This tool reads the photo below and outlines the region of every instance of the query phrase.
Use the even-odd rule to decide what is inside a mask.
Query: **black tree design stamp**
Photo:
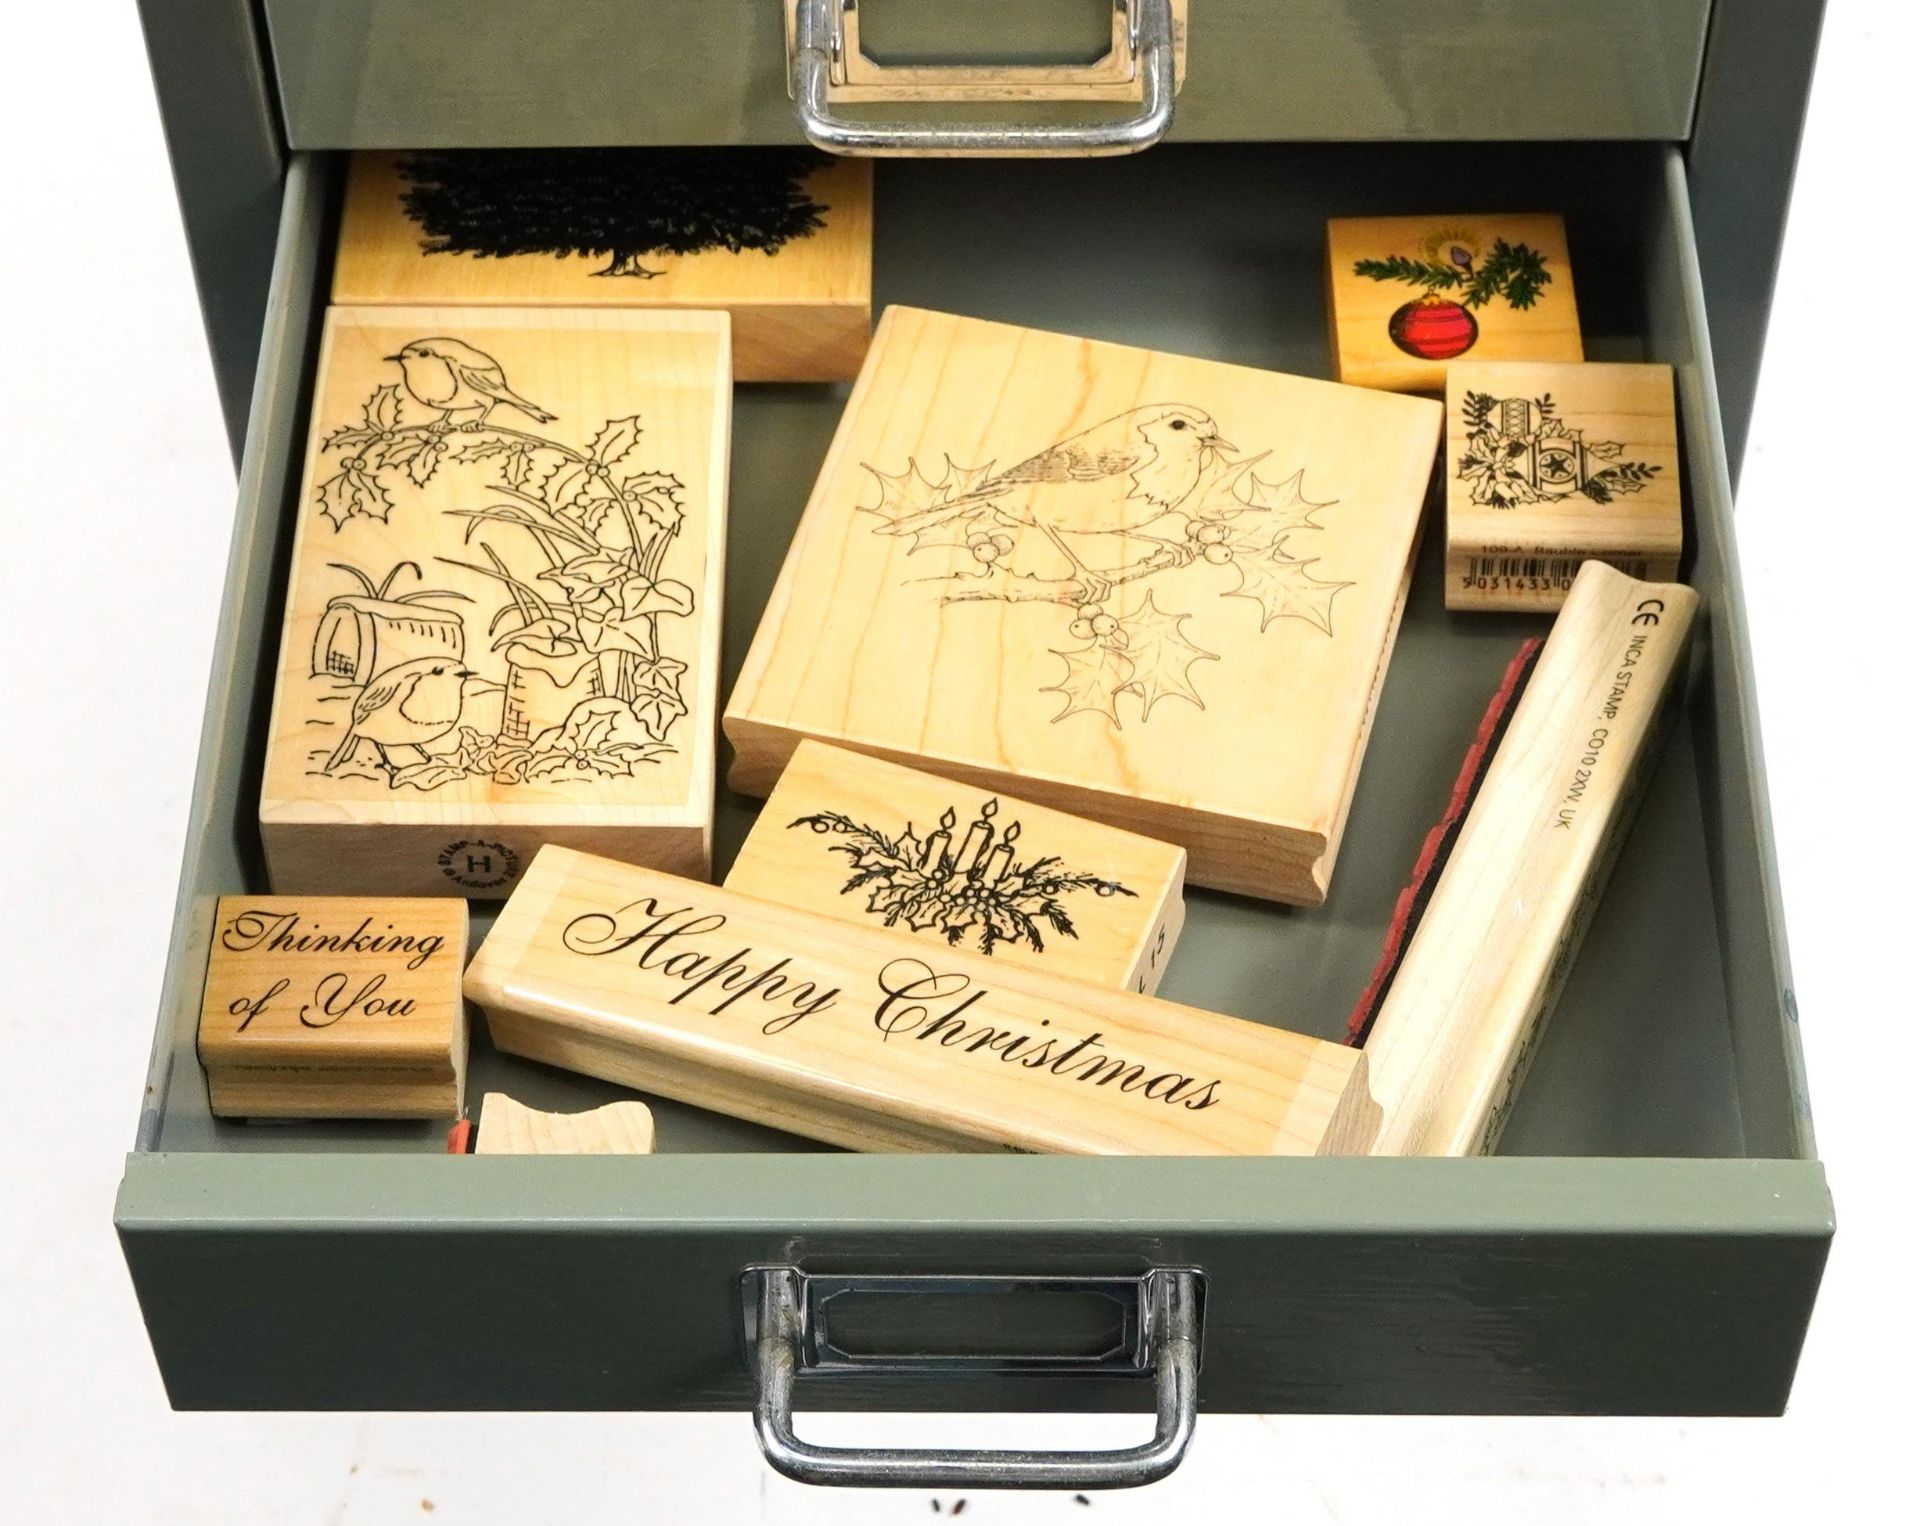
[[[1489,394],[1469,391],[1462,400],[1462,418],[1468,435],[1456,468],[1459,481],[1469,484],[1472,502],[1499,510],[1559,500],[1579,493],[1598,505],[1610,503],[1616,496],[1641,492],[1662,468],[1657,464],[1620,460],[1624,447],[1618,442],[1585,439],[1583,431],[1564,422],[1550,393],[1534,398],[1497,399]]]
[[[1063,900],[1074,892],[1089,891],[1102,898],[1136,893],[1117,881],[1069,869],[1056,855],[1023,860],[1015,857],[1022,826],[1017,820],[1001,829],[996,843],[994,821],[1000,807],[997,798],[985,801],[958,845],[954,842],[958,813],[949,806],[935,829],[922,838],[909,822],[896,836],[837,812],[824,811],[802,816],[788,825],[845,839],[828,845],[828,851],[845,856],[855,871],[841,888],[842,895],[866,892],[866,909],[890,928],[904,922],[912,931],[939,931],[951,947],[977,931],[976,948],[989,956],[1003,943],[1044,952],[1046,932],[1078,938]]]
[[[812,200],[806,178],[829,160],[806,147],[738,147],[734,148],[625,148],[420,151],[400,160],[403,211],[423,232],[422,251],[492,257],[581,255],[608,259],[599,276],[651,278],[663,272],[643,266],[645,257],[717,250],[777,252],[788,242],[819,230],[829,208]]]
[[[694,589],[665,570],[685,519],[680,480],[651,461],[638,415],[607,420],[585,446],[494,420],[501,408],[542,427],[559,423],[554,415],[513,391],[496,359],[456,338],[428,337],[409,342],[390,358],[400,376],[367,396],[358,421],[331,430],[319,451],[332,468],[315,487],[314,507],[340,534],[359,519],[387,522],[399,496],[416,496],[444,470],[458,480],[458,502],[441,512],[463,521],[467,556],[435,559],[500,584],[504,601],[470,633],[462,594],[441,588],[395,592],[402,572],[421,580],[419,564],[401,561],[379,579],[347,562],[328,563],[349,581],[322,612],[315,638],[311,674],[353,694],[335,746],[316,752],[314,772],[331,777],[363,777],[423,790],[479,775],[497,784],[586,782],[625,777],[678,751],[672,735],[688,709],[681,687],[688,663],[673,653],[673,630],[696,611]],[[502,695],[498,727],[483,730],[466,719],[469,703],[487,693]]]
[[[1143,723],[1169,698],[1206,708],[1192,671],[1199,662],[1219,660],[1182,632],[1189,613],[1157,604],[1153,585],[1176,583],[1190,567],[1233,567],[1238,582],[1215,592],[1257,604],[1261,632],[1280,620],[1296,620],[1331,638],[1335,595],[1354,584],[1316,577],[1317,557],[1295,554],[1293,537],[1319,531],[1315,515],[1333,505],[1303,496],[1304,468],[1275,483],[1254,471],[1269,454],[1243,455],[1223,439],[1210,414],[1195,405],[1177,402],[1140,406],[1086,429],[1006,468],[958,466],[949,455],[937,480],[928,478],[911,458],[897,475],[867,466],[879,484],[879,503],[858,508],[879,518],[874,534],[907,538],[909,554],[944,552],[949,568],[926,579],[943,585],[941,603],[1047,603],[1062,608],[1069,645],[1052,649],[1065,666],[1059,681],[1043,689],[1064,698],[1055,722],[1084,711],[1121,726],[1120,697],[1137,697]]]

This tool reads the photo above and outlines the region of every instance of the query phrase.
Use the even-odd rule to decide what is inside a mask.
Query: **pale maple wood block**
[[[483,1096],[474,1154],[530,1155],[653,1154],[655,1133],[651,1109],[639,1101],[623,1101],[576,1113],[555,1113],[532,1109],[503,1093],[489,1092]]]
[[[1378,1118],[1366,1090],[1364,1055],[1349,1047],[1063,977],[586,855],[549,847],[539,854],[468,968],[465,991],[486,1013],[496,1048],[853,1149],[895,1151],[1009,1151],[1102,1154],[1364,1154]]]
[[[810,740],[799,744],[725,878],[726,888],[860,925],[893,927],[931,941],[1110,987],[1147,993],[1156,990],[1184,920],[1185,850],[1018,799],[971,790],[941,777]]]
[[[821,228],[791,240],[772,254],[752,249],[646,255],[640,264],[653,274],[609,274],[606,255],[427,253],[425,234],[403,207],[402,153],[362,151],[352,157],[335,266],[332,301],[344,305],[546,306],[725,311],[732,319],[734,377],[741,381],[835,381],[856,376],[871,332],[872,161],[837,158],[805,179],[806,194],[824,208]]]
[[[1335,376],[1345,383],[1397,391],[1441,393],[1451,365],[1463,357],[1476,361],[1520,359],[1579,362],[1584,356],[1563,218],[1556,213],[1340,218],[1328,223],[1329,299]]]
[[[702,876],[709,872],[731,393],[725,315],[571,310],[333,308],[323,334],[261,795],[262,832],[273,888],[284,892],[503,896],[543,842],[560,842]]]
[[[1459,1156],[1486,1152],[1496,1143],[1512,1096],[1564,981],[1617,854],[1652,761],[1663,701],[1680,675],[1698,599],[1686,586],[1636,581],[1596,561],[1583,566],[1535,666],[1366,1040],[1374,1098],[1385,1111],[1374,1154]]]
[[[1438,403],[913,309],[891,308],[884,317],[725,712],[736,789],[768,793],[802,737],[822,739],[1186,847],[1193,883],[1311,905],[1323,899],[1400,612],[1442,420]]]
[[[467,1030],[460,986],[468,933],[468,903],[457,896],[390,899],[231,895],[218,900],[198,1032],[198,1052],[209,1081],[212,1113],[220,1117],[440,1118],[460,1112],[467,1056]]]
[[[1683,539],[1680,466],[1671,367],[1655,364],[1460,362],[1450,368],[1447,381],[1448,441],[1444,465],[1447,499],[1447,607],[1535,612],[1560,608],[1583,561],[1600,560],[1637,579],[1670,580],[1678,575]]]

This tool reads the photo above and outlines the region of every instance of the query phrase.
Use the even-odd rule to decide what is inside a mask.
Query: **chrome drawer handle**
[[[833,0],[798,0],[793,37],[790,82],[800,125],[809,142],[831,153],[870,157],[901,156],[966,157],[1114,156],[1141,151],[1163,138],[1172,121],[1177,83],[1171,0],[1125,0],[1131,19],[1131,64],[1142,88],[1140,111],[1124,119],[1073,125],[977,125],[893,122],[856,122],[834,115],[829,97],[834,62],[845,46]]]
[[[754,1425],[763,1453],[776,1470],[803,1483],[863,1487],[1104,1489],[1144,1485],[1165,1477],[1180,1463],[1194,1431],[1199,1344],[1198,1273],[1185,1269],[1158,1269],[1141,1278],[1119,1280],[1138,1287],[1138,1312],[1128,1323],[1124,1348],[1089,1358],[995,1359],[952,1355],[881,1361],[846,1356],[817,1325],[824,1302],[814,1280],[792,1267],[751,1268],[742,1284],[748,1303],[750,1345],[759,1382]],[[1157,1418],[1153,1438],[1142,1445],[1110,1451],[978,1450],[826,1447],[799,1440],[792,1425],[795,1374],[804,1368],[842,1370],[890,1366],[909,1371],[1088,1368],[1153,1373]],[[922,1278],[824,1279],[830,1288],[870,1290],[891,1282],[907,1293]],[[1010,1284],[1014,1279],[935,1279],[944,1288],[967,1282]],[[1087,1286],[1073,1279],[1033,1279],[1070,1288]]]

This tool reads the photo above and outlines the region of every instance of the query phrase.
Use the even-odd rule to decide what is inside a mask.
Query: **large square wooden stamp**
[[[1438,403],[899,307],[885,314],[725,714],[736,788],[766,794],[803,736],[828,740],[1185,846],[1194,883],[1307,904],[1322,900],[1400,612],[1442,420]]]
[[[799,744],[725,878],[728,889],[863,925],[912,932],[930,941],[1110,987],[1150,994],[1157,989],[1184,921],[1185,852],[1181,848],[1009,796],[993,795],[857,752],[808,740]]]
[[[331,297],[341,305],[600,306],[661,310],[721,310],[732,315],[734,378],[744,381],[848,380],[857,373],[871,329],[872,161],[825,158],[797,148],[488,150],[355,153],[349,174]]]
[[[709,867],[730,401],[726,316],[570,310],[332,309],[321,346],[261,798],[262,833],[273,887],[283,893],[504,896],[542,843],[561,842],[703,878]]]
[[[1583,349],[1564,223],[1557,213],[1342,218],[1328,224],[1329,291],[1335,374],[1341,381],[1376,388],[1437,394],[1443,390],[1449,366],[1461,359],[1581,361]]]
[[[1583,561],[1602,560],[1636,580],[1675,580],[1684,538],[1672,368],[1653,364],[1458,363],[1449,372],[1447,391],[1447,606],[1454,609],[1555,610],[1564,602]]]

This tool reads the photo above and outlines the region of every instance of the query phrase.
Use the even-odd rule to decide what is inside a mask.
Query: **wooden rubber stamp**
[[[262,833],[273,887],[283,893],[504,895],[540,844],[556,840],[703,876],[709,863],[730,408],[725,315],[570,310],[334,308],[326,318],[297,523],[261,801]]]
[[[1157,988],[1183,921],[1184,849],[1006,796],[989,794],[927,773],[810,740],[799,744],[725,878],[727,888],[854,923],[912,932],[934,942],[1120,989],[1149,993]]]
[[[437,1118],[461,1111],[468,1040],[459,980],[466,953],[469,908],[461,897],[385,899],[231,895],[218,900],[197,1042],[215,1116],[275,1118]]]
[[[1378,1116],[1367,1094],[1364,1055],[1350,1047],[1126,992],[1116,992],[883,928],[870,928],[551,846],[543,850],[494,924],[466,974],[466,994],[485,1010],[496,1048],[850,1148],[892,1151],[998,1151],[1168,1155],[1364,1153]]]
[[[1686,586],[1635,581],[1596,561],[1583,566],[1536,662],[1376,1012],[1359,1014],[1374,1096],[1385,1112],[1373,1154],[1467,1156],[1491,1149],[1611,868],[1652,759],[1663,702],[1680,675],[1698,599]]]
[[[654,1125],[651,1110],[640,1101],[621,1101],[576,1113],[552,1113],[530,1108],[503,1093],[489,1092],[483,1097],[473,1153],[526,1155],[651,1154],[654,1148]]]
[[[1679,463],[1671,367],[1646,364],[1585,364],[1460,361],[1448,369],[1445,471],[1447,511],[1446,603],[1449,608],[1536,611],[1560,608],[1583,561],[1600,560],[1637,579],[1670,580],[1678,575],[1683,536]]]
[[[917,310],[886,312],[726,710],[736,789],[765,795],[803,736],[823,739],[1186,847],[1194,883],[1308,905],[1323,898],[1401,606],[1442,419],[1438,403]]]
[[[1556,214],[1482,214],[1469,216],[1370,217],[1333,219],[1328,226],[1329,291],[1335,374],[1341,381],[1375,388],[1439,394],[1456,359],[1580,361],[1584,356],[1563,218]]]
[[[872,162],[828,157],[800,147],[474,150],[356,153],[352,158],[331,298],[341,305],[562,306],[725,311],[732,317],[734,375],[742,381],[834,381],[856,375],[871,329]]]

